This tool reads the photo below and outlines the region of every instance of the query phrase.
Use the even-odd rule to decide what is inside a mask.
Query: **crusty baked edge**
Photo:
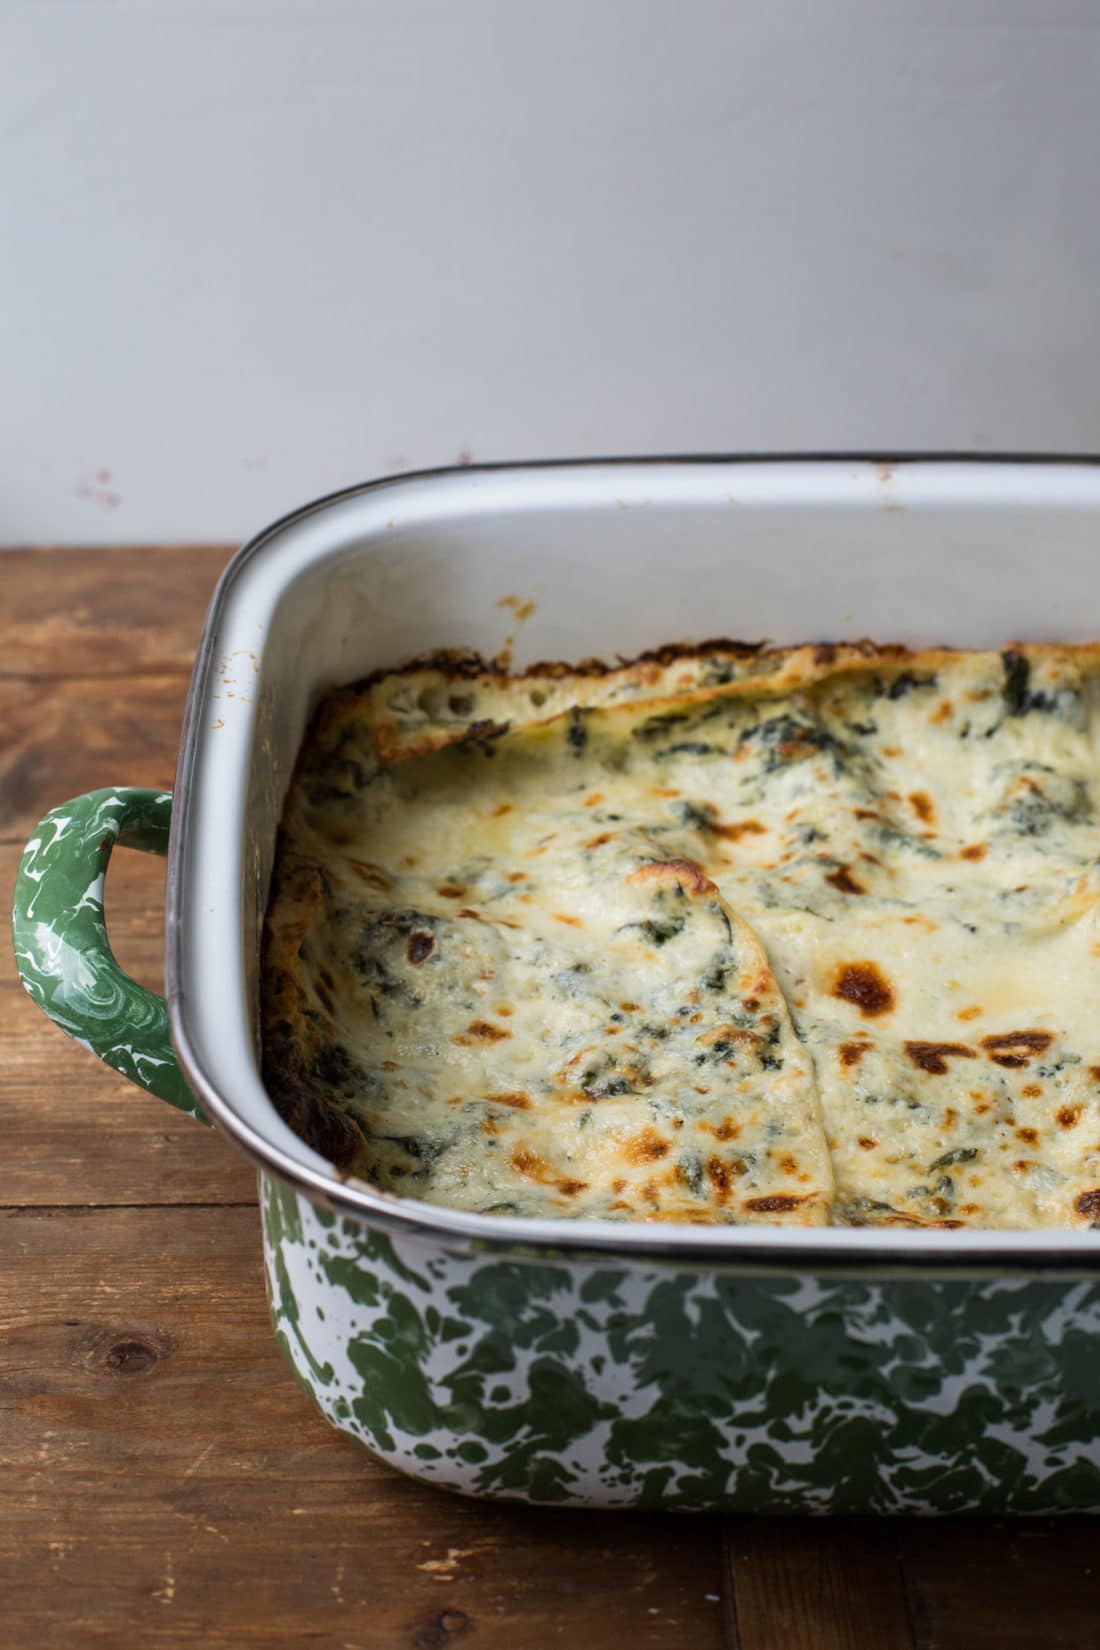
[[[360,721],[369,732],[378,764],[385,766],[427,755],[445,746],[517,728],[543,726],[577,709],[682,704],[717,697],[784,697],[837,676],[874,671],[890,678],[906,673],[935,672],[976,653],[1017,655],[1029,661],[1054,655],[1069,658],[1084,671],[1100,671],[1100,644],[1007,643],[1002,649],[912,648],[863,640],[847,643],[807,643],[786,647],[719,639],[696,644],[671,642],[626,661],[539,662],[518,673],[471,650],[445,650],[418,657],[330,692],[319,706],[302,744],[288,796],[317,749],[330,743],[348,720]],[[298,951],[313,922],[324,895],[324,869],[297,853],[293,839],[281,827],[263,934],[260,977],[262,1068],[265,1085],[285,1122],[340,1173],[346,1171],[364,1142],[356,1123],[339,1103],[332,1086],[315,1075],[316,1060],[325,1045],[297,978]],[[408,711],[394,711],[394,692]]]

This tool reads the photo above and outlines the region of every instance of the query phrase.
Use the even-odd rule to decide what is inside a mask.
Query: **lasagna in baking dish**
[[[745,1224],[1016,1228],[1100,1226],[1100,649],[1016,645],[1005,652],[914,652],[865,644],[775,649],[718,643],[661,650],[619,668],[542,666],[516,677],[464,655],[443,656],[330,695],[310,727],[285,806],[266,925],[262,974],[264,1081],[287,1121],[343,1171],[387,1192],[484,1214]]]

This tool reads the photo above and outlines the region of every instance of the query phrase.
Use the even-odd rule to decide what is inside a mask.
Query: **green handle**
[[[185,1083],[171,1044],[165,1000],[124,974],[110,949],[104,916],[103,893],[107,866],[115,843],[160,855],[166,854],[172,803],[171,794],[132,787],[90,792],[52,810],[43,819],[23,853],[16,881],[13,911],[13,934],[17,967],[25,988],[47,1015],[109,1065],[155,1095],[204,1122],[208,1121]]]

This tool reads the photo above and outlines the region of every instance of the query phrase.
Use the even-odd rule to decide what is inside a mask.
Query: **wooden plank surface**
[[[116,547],[109,552],[79,548],[6,550],[0,570],[0,632],[5,640],[0,655],[0,677],[26,678],[77,675],[189,674],[209,597],[231,553],[229,546]]]
[[[905,1526],[898,1521],[842,1518],[821,1520],[777,1518],[767,1520],[727,1519],[725,1546],[734,1640],[740,1650],[846,1650],[916,1650],[899,1550]]]
[[[178,738],[189,678],[181,673],[170,675],[76,676],[53,680],[0,678],[0,841],[16,841],[21,845],[46,810],[89,789],[126,784],[170,789],[174,777]]]
[[[253,1170],[216,1136],[139,1093],[49,1026],[18,986],[7,943],[0,954],[0,1122],[6,1146],[0,1206],[0,1642],[14,1650],[116,1645],[386,1647],[434,1650],[466,1640],[485,1646],[612,1645],[624,1631],[640,1646],[723,1643],[717,1521],[567,1514],[467,1503],[404,1480],[326,1427],[289,1376],[273,1341],[263,1296]],[[43,811],[74,793],[106,783],[170,784],[192,650],[224,551],[22,553],[0,559],[0,888],[7,906],[19,848]],[[125,967],[153,987],[161,981],[163,863],[119,852],[108,876],[106,907],[113,946]]]
[[[4,1579],[0,1641],[10,1650],[69,1650],[78,1646],[219,1647],[436,1647],[467,1639],[488,1650],[575,1644],[599,1650],[622,1639],[649,1650],[674,1644],[714,1650],[722,1643],[714,1521],[570,1514],[467,1502],[402,1479],[326,1426],[290,1378],[270,1333],[262,1291],[255,1208],[113,1210],[19,1210],[0,1215],[0,1483],[15,1487],[0,1495],[0,1574]]]
[[[923,1650],[1039,1650],[1091,1650],[1100,1643],[1100,1526],[1095,1518],[1069,1517],[1058,1519],[920,1521],[904,1526],[903,1560],[911,1614]]]
[[[253,1169],[222,1140],[131,1087],[50,1026],[20,990],[6,941],[0,951],[0,1639],[5,1650],[116,1646],[339,1650],[439,1650],[468,1643],[489,1650],[635,1645],[655,1650],[1011,1650],[1100,1643],[1100,1573],[1093,1520],[801,1521],[579,1514],[465,1502],[405,1480],[323,1425],[281,1364],[263,1299]],[[7,907],[19,848],[42,812],[80,790],[117,782],[169,786],[193,650],[224,548],[0,553],[0,892]],[[161,984],[163,863],[120,852],[107,882],[111,939],[123,964],[150,986]]]

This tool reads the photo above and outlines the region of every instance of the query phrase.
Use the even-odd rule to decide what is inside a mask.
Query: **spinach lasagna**
[[[265,1082],[286,1120],[342,1170],[388,1192],[482,1213],[714,1223],[1015,1228],[1100,1225],[1100,822],[1100,648],[1015,647],[1002,653],[909,652],[864,644],[776,650],[719,643],[659,651],[620,668],[544,666],[514,677],[467,656],[446,656],[331,694],[310,727],[285,807],[265,932],[261,1002]]]

